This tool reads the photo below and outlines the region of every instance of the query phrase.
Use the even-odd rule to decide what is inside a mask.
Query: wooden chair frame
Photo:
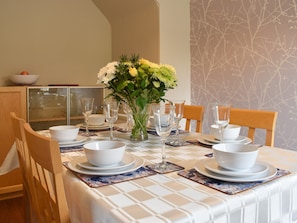
[[[184,111],[183,118],[186,119],[186,123],[185,128],[186,131],[190,131],[191,121],[194,120],[196,121],[196,132],[201,133],[202,131],[202,127],[204,115],[204,108],[203,106],[193,105],[184,105]]]
[[[39,134],[32,129],[28,123],[24,123],[24,129],[26,140],[30,155],[33,181],[34,185],[31,189],[35,191],[38,197],[39,211],[39,217],[43,223],[68,223],[70,222],[68,206],[67,205],[65,192],[62,174],[63,174],[63,169],[59,146],[58,142],[49,138]]]
[[[15,112],[10,112],[11,121],[14,134],[17,152],[20,166],[22,176],[24,193],[26,222],[34,222],[35,220],[34,216],[36,216],[33,211],[36,211],[36,202],[34,201],[34,197],[32,193],[30,192],[30,188],[32,185],[32,181],[30,158],[29,152],[26,144],[24,131],[23,126],[26,123],[24,119],[17,117]]]
[[[231,108],[230,113],[230,123],[233,124],[239,124],[237,125],[248,127],[248,137],[252,139],[253,143],[254,142],[255,134],[255,130],[258,129],[262,129],[266,130],[266,134],[265,145],[274,147],[275,127],[278,113],[273,111],[255,110],[236,108]]]

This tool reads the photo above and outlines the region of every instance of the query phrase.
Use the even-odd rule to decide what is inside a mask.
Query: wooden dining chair
[[[28,149],[30,154],[34,187],[30,189],[37,191],[35,192],[38,197],[39,211],[38,215],[42,222],[47,223],[66,223],[70,222],[69,212],[66,199],[62,174],[63,170],[60,151],[58,142],[49,138],[50,137],[43,136],[34,131],[28,123],[24,123],[24,128],[25,136]]]
[[[184,105],[184,111],[183,118],[187,120],[186,121],[185,130],[188,131],[190,130],[191,122],[192,121],[196,122],[196,132],[202,133],[202,128],[204,112],[204,108],[203,106],[193,105]]]
[[[12,124],[12,126],[15,138],[15,142],[21,171],[22,177],[24,194],[25,206],[25,212],[26,222],[33,222],[37,221],[35,212],[36,210],[36,202],[34,201],[34,197],[32,193],[30,192],[30,188],[32,184],[32,179],[30,163],[29,153],[25,139],[24,130],[23,125],[25,124],[25,120],[21,118],[17,117],[15,112],[10,112],[10,116]]]
[[[254,143],[255,133],[256,129],[264,129],[266,133],[265,144],[265,145],[274,147],[274,143],[275,129],[278,112],[273,111],[255,110],[236,108],[231,108],[230,113],[230,124],[236,124],[242,126],[244,126],[248,128],[248,136]]]

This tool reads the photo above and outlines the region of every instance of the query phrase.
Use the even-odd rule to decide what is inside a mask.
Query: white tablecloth
[[[163,175],[159,174],[143,178],[97,188],[91,188],[84,183],[71,172],[65,168],[64,180],[67,198],[73,223],[78,222],[84,223],[101,222],[141,222],[145,223],[170,222],[215,222],[246,223],[257,222],[261,223],[268,222],[297,222],[297,152],[275,148],[261,147],[258,158],[272,164],[276,167],[291,171],[291,174],[234,195],[228,195],[180,176],[175,172]],[[192,168],[199,159],[206,159],[205,154],[211,153],[211,149],[191,144],[183,147],[167,147],[167,156],[169,161],[184,166],[186,170]],[[125,141],[131,154],[141,157],[148,162],[160,162],[161,152],[161,145],[158,137],[151,136],[149,141],[134,143],[130,142],[127,134],[116,132],[115,137],[119,140]],[[61,155],[64,161],[77,156],[84,156],[83,152],[72,152]],[[109,133],[100,133],[98,139],[105,139]]]

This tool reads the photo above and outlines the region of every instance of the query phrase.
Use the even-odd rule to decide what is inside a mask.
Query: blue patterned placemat
[[[72,152],[79,151],[83,151],[83,147],[81,144],[80,146],[76,146],[64,147],[60,147],[60,152],[63,153]]]
[[[279,169],[277,169],[277,174],[273,177],[267,180],[263,181],[252,182],[242,183],[229,182],[213,179],[205,176],[199,173],[193,168],[194,169],[178,171],[178,175],[179,175],[196,182],[212,188],[227,194],[232,195],[239,193],[257,186],[275,179],[286,175],[290,173],[290,172],[285,170]]]
[[[107,176],[95,176],[77,173],[70,170],[72,172],[85,183],[89,186],[94,188],[109,185],[126,181],[145,177],[157,174],[157,173],[150,169],[146,167],[140,167],[140,168],[134,171],[122,174]],[[69,162],[64,162],[66,163],[63,163],[66,168],[68,167],[67,164]]]

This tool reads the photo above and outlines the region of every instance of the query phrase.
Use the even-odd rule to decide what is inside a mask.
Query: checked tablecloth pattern
[[[248,223],[253,222],[297,222],[297,152],[275,148],[261,147],[259,155],[259,159],[270,163],[279,168],[290,171],[290,174],[252,188],[234,195],[229,195],[183,177],[176,172],[165,174],[158,174],[101,187],[92,188],[84,183],[70,171],[65,168],[64,181],[72,222],[90,223],[95,222],[141,222],[145,223],[172,222],[224,222],[237,223],[244,222]],[[146,164],[159,162],[161,157],[161,145],[159,137],[150,135],[148,141],[140,142],[131,142],[128,134],[115,132],[115,139],[127,142],[127,152],[146,160]],[[207,154],[211,153],[211,149],[192,144],[180,147],[167,147],[167,157],[170,162],[183,166],[187,170],[193,168],[195,163],[202,159],[208,159]],[[61,153],[63,161],[71,160],[75,157],[84,155],[83,151]],[[108,132],[97,132],[97,136],[92,139],[108,139]],[[187,139],[193,139],[197,137],[196,133],[181,134]]]

